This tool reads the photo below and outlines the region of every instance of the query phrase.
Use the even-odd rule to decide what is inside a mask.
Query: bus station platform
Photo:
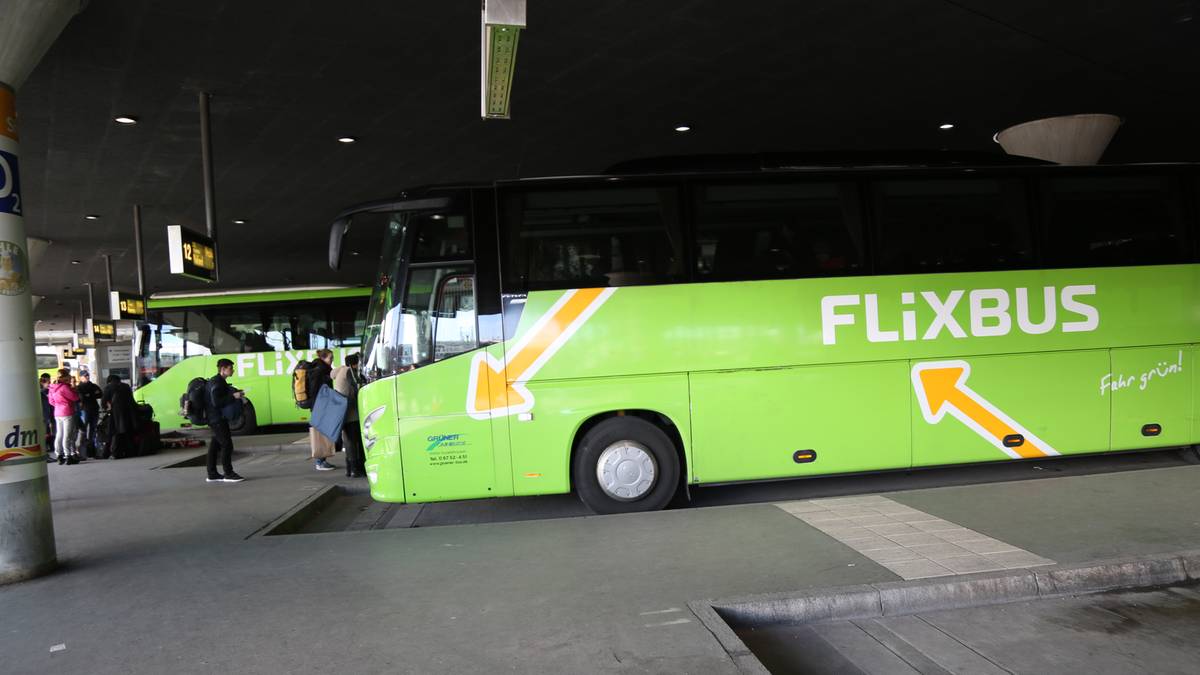
[[[696,490],[692,506],[645,514],[590,516],[572,506],[570,497],[401,506],[368,527],[343,527],[326,518],[329,531],[272,536],[270,525],[332,486],[358,500],[366,486],[337,472],[315,473],[299,433],[238,440],[240,484],[205,484],[195,448],[124,460],[49,467],[60,570],[46,577],[0,588],[0,609],[22,620],[0,633],[5,672],[163,673],[502,672],[720,673],[790,671],[787,651],[741,652],[712,618],[738,602],[830,594],[850,602],[866,589],[918,588],[1008,577],[1058,581],[1062,597],[979,608],[963,602],[945,613],[859,619],[828,615],[843,623],[819,629],[771,628],[825,658],[815,672],[965,672],[1047,672],[1067,662],[1099,672],[1131,672],[1129,660],[1089,663],[1112,655],[1085,649],[1100,639],[1142,659],[1133,670],[1171,673],[1200,654],[1199,596],[1189,589],[1200,544],[1200,468],[1175,451]],[[1093,596],[1070,592],[1073,570],[1111,560],[1142,562],[1144,570],[1176,565],[1183,576],[1164,589]],[[988,649],[1013,651],[1004,633],[1036,640],[1015,662],[995,663]],[[887,654],[856,652],[873,629],[896,640]],[[732,627],[754,649],[753,631]],[[1153,574],[1134,586],[1163,586]]]

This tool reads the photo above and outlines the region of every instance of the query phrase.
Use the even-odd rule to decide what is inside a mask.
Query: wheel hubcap
[[[655,483],[657,471],[657,467],[652,454],[646,447],[637,442],[624,440],[612,444],[603,451],[598,459],[596,471],[599,485],[608,496],[619,501],[633,501],[641,498],[651,491]]]

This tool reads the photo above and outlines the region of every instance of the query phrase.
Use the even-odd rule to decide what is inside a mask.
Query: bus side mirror
[[[335,271],[340,269],[341,264],[343,240],[350,226],[350,217],[343,217],[335,221],[330,228],[328,258],[330,268]]]

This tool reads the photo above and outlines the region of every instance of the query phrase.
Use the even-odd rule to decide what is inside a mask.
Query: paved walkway
[[[0,648],[6,673],[348,673],[579,672],[735,672],[732,661],[686,607],[689,600],[893,580],[899,576],[869,557],[770,503],[684,509],[657,513],[279,537],[246,537],[321,487],[345,479],[339,472],[313,472],[305,447],[283,448],[253,453],[236,464],[245,484],[205,484],[203,467],[154,469],[196,454],[194,450],[136,459],[50,468],[55,522],[63,569],[56,575],[0,589]],[[1200,466],[1178,466],[1119,473],[889,492],[886,499],[1060,563],[1200,548]],[[864,494],[880,484],[861,478]]]

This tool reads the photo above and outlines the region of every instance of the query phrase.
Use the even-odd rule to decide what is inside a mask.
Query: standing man
[[[46,431],[44,436],[46,440],[46,457],[48,462],[53,460],[55,423],[54,418],[53,407],[49,402],[48,397],[49,389],[51,382],[51,375],[48,373],[42,373],[39,378],[41,402]]]
[[[79,375],[80,384],[77,389],[81,402],[82,423],[81,432],[83,438],[82,443],[86,456],[90,458],[96,458],[97,424],[98,420],[100,403],[103,393],[99,386],[91,382],[89,371],[81,371]]]
[[[136,403],[129,385],[121,381],[118,375],[110,374],[107,379],[101,402],[109,413],[107,447],[103,455],[103,459],[120,459],[131,455],[133,450],[133,437],[137,429]]]
[[[343,446],[345,451],[346,477],[365,477],[365,459],[363,452],[357,407],[357,397],[361,382],[359,372],[359,354],[351,354],[344,357],[345,365],[334,369],[332,375],[335,390],[347,398],[347,406],[342,433]]]
[[[208,425],[213,432],[207,454],[207,482],[221,482],[234,483],[245,480],[233,470],[232,461],[233,444],[229,424],[230,413],[240,406],[243,392],[234,390],[225,380],[232,375],[234,367],[233,361],[223,358],[217,361],[217,374],[210,378],[206,386],[206,397]],[[218,453],[223,466],[224,475],[217,472]]]

